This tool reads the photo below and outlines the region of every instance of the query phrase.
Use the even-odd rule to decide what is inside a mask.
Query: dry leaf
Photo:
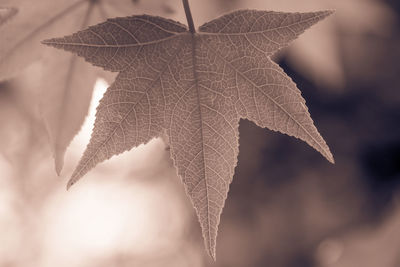
[[[328,147],[315,127],[300,92],[288,76],[269,58],[273,53],[286,46],[306,29],[333,12],[327,11],[308,13],[284,13],[249,10],[241,10],[223,16],[201,26],[198,33],[192,35],[184,25],[167,19],[145,15],[113,19],[67,37],[45,40],[45,44],[76,53],[95,65],[119,74],[104,96],[97,109],[96,120],[91,140],[68,185],[69,187],[96,165],[101,162],[161,135],[167,133],[174,163],[198,215],[207,250],[214,259],[218,224],[237,161],[238,147],[238,125],[240,118],[250,119],[260,126],[296,137],[306,142],[333,163],[333,158]]]

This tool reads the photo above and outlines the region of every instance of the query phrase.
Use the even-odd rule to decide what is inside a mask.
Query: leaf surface
[[[333,158],[325,142],[315,127],[300,92],[292,81],[270,57],[276,51],[286,46],[307,28],[329,15],[330,11],[307,13],[285,13],[249,10],[241,10],[223,16],[201,26],[198,33],[192,35],[183,24],[166,19],[147,15],[112,19],[69,36],[44,41],[45,44],[70,51],[107,70],[119,73],[115,81],[106,92],[97,109],[96,120],[91,140],[79,164],[69,181],[68,188],[99,163],[134,147],[167,133],[174,163],[198,215],[207,251],[214,259],[218,225],[237,161],[238,149],[238,126],[240,118],[246,118],[264,127],[299,138],[307,143],[333,163]]]

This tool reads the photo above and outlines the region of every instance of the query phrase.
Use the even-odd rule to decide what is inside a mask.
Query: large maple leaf
[[[284,13],[250,10],[241,10],[223,16],[201,26],[198,33],[189,32],[186,26],[174,21],[146,15],[112,19],[69,36],[43,41],[48,45],[74,52],[88,61],[107,70],[119,73],[116,80],[106,92],[97,109],[96,120],[91,140],[79,164],[68,183],[68,188],[97,164],[103,161],[161,135],[166,132],[168,136],[173,160],[187,193],[195,208],[199,219],[207,250],[214,259],[218,224],[237,162],[238,148],[238,125],[241,118],[249,119],[260,126],[296,137],[306,142],[333,163],[333,158],[325,142],[315,127],[300,92],[292,81],[270,57],[276,51],[286,46],[307,28],[329,15],[331,11],[307,13]]]

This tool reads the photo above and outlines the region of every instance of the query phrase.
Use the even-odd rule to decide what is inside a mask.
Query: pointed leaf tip
[[[321,11],[318,11],[313,13],[318,17],[318,20],[313,23],[316,24],[321,21],[325,19],[330,16],[336,12],[335,10],[325,10]],[[312,13],[311,11],[310,13]]]
[[[213,249],[208,249],[208,255],[211,257],[214,262],[216,262],[216,244],[215,246],[214,244]]]
[[[330,152],[328,159],[329,162],[333,164],[335,164],[335,160],[332,154]]]
[[[205,232],[204,226],[200,221],[200,225],[202,230],[202,234],[204,242],[205,249],[209,257],[216,261],[216,243],[217,233],[212,233],[212,231],[210,231],[211,227],[209,227]],[[211,237],[214,236],[213,238]]]
[[[67,191],[69,191],[69,189],[76,183],[70,179],[67,184],[67,188],[66,186]]]
[[[41,44],[49,46],[52,46],[52,40],[54,39],[44,39],[46,40],[42,40],[41,43]]]
[[[67,190],[77,182],[82,176],[83,175],[79,175],[78,177],[77,173],[77,169],[75,169],[75,170],[71,176],[68,182],[67,186]]]
[[[55,160],[55,169],[58,176],[62,175],[61,174],[61,173],[63,166],[64,161],[63,158],[56,157]]]
[[[60,148],[56,148],[54,152],[55,169],[58,176],[60,176],[62,169],[64,165],[64,160],[65,150],[64,150]]]

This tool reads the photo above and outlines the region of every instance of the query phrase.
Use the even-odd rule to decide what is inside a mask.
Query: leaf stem
[[[189,30],[193,35],[196,32],[195,29],[193,20],[189,5],[188,0],[182,0],[187,20],[188,22]]]

